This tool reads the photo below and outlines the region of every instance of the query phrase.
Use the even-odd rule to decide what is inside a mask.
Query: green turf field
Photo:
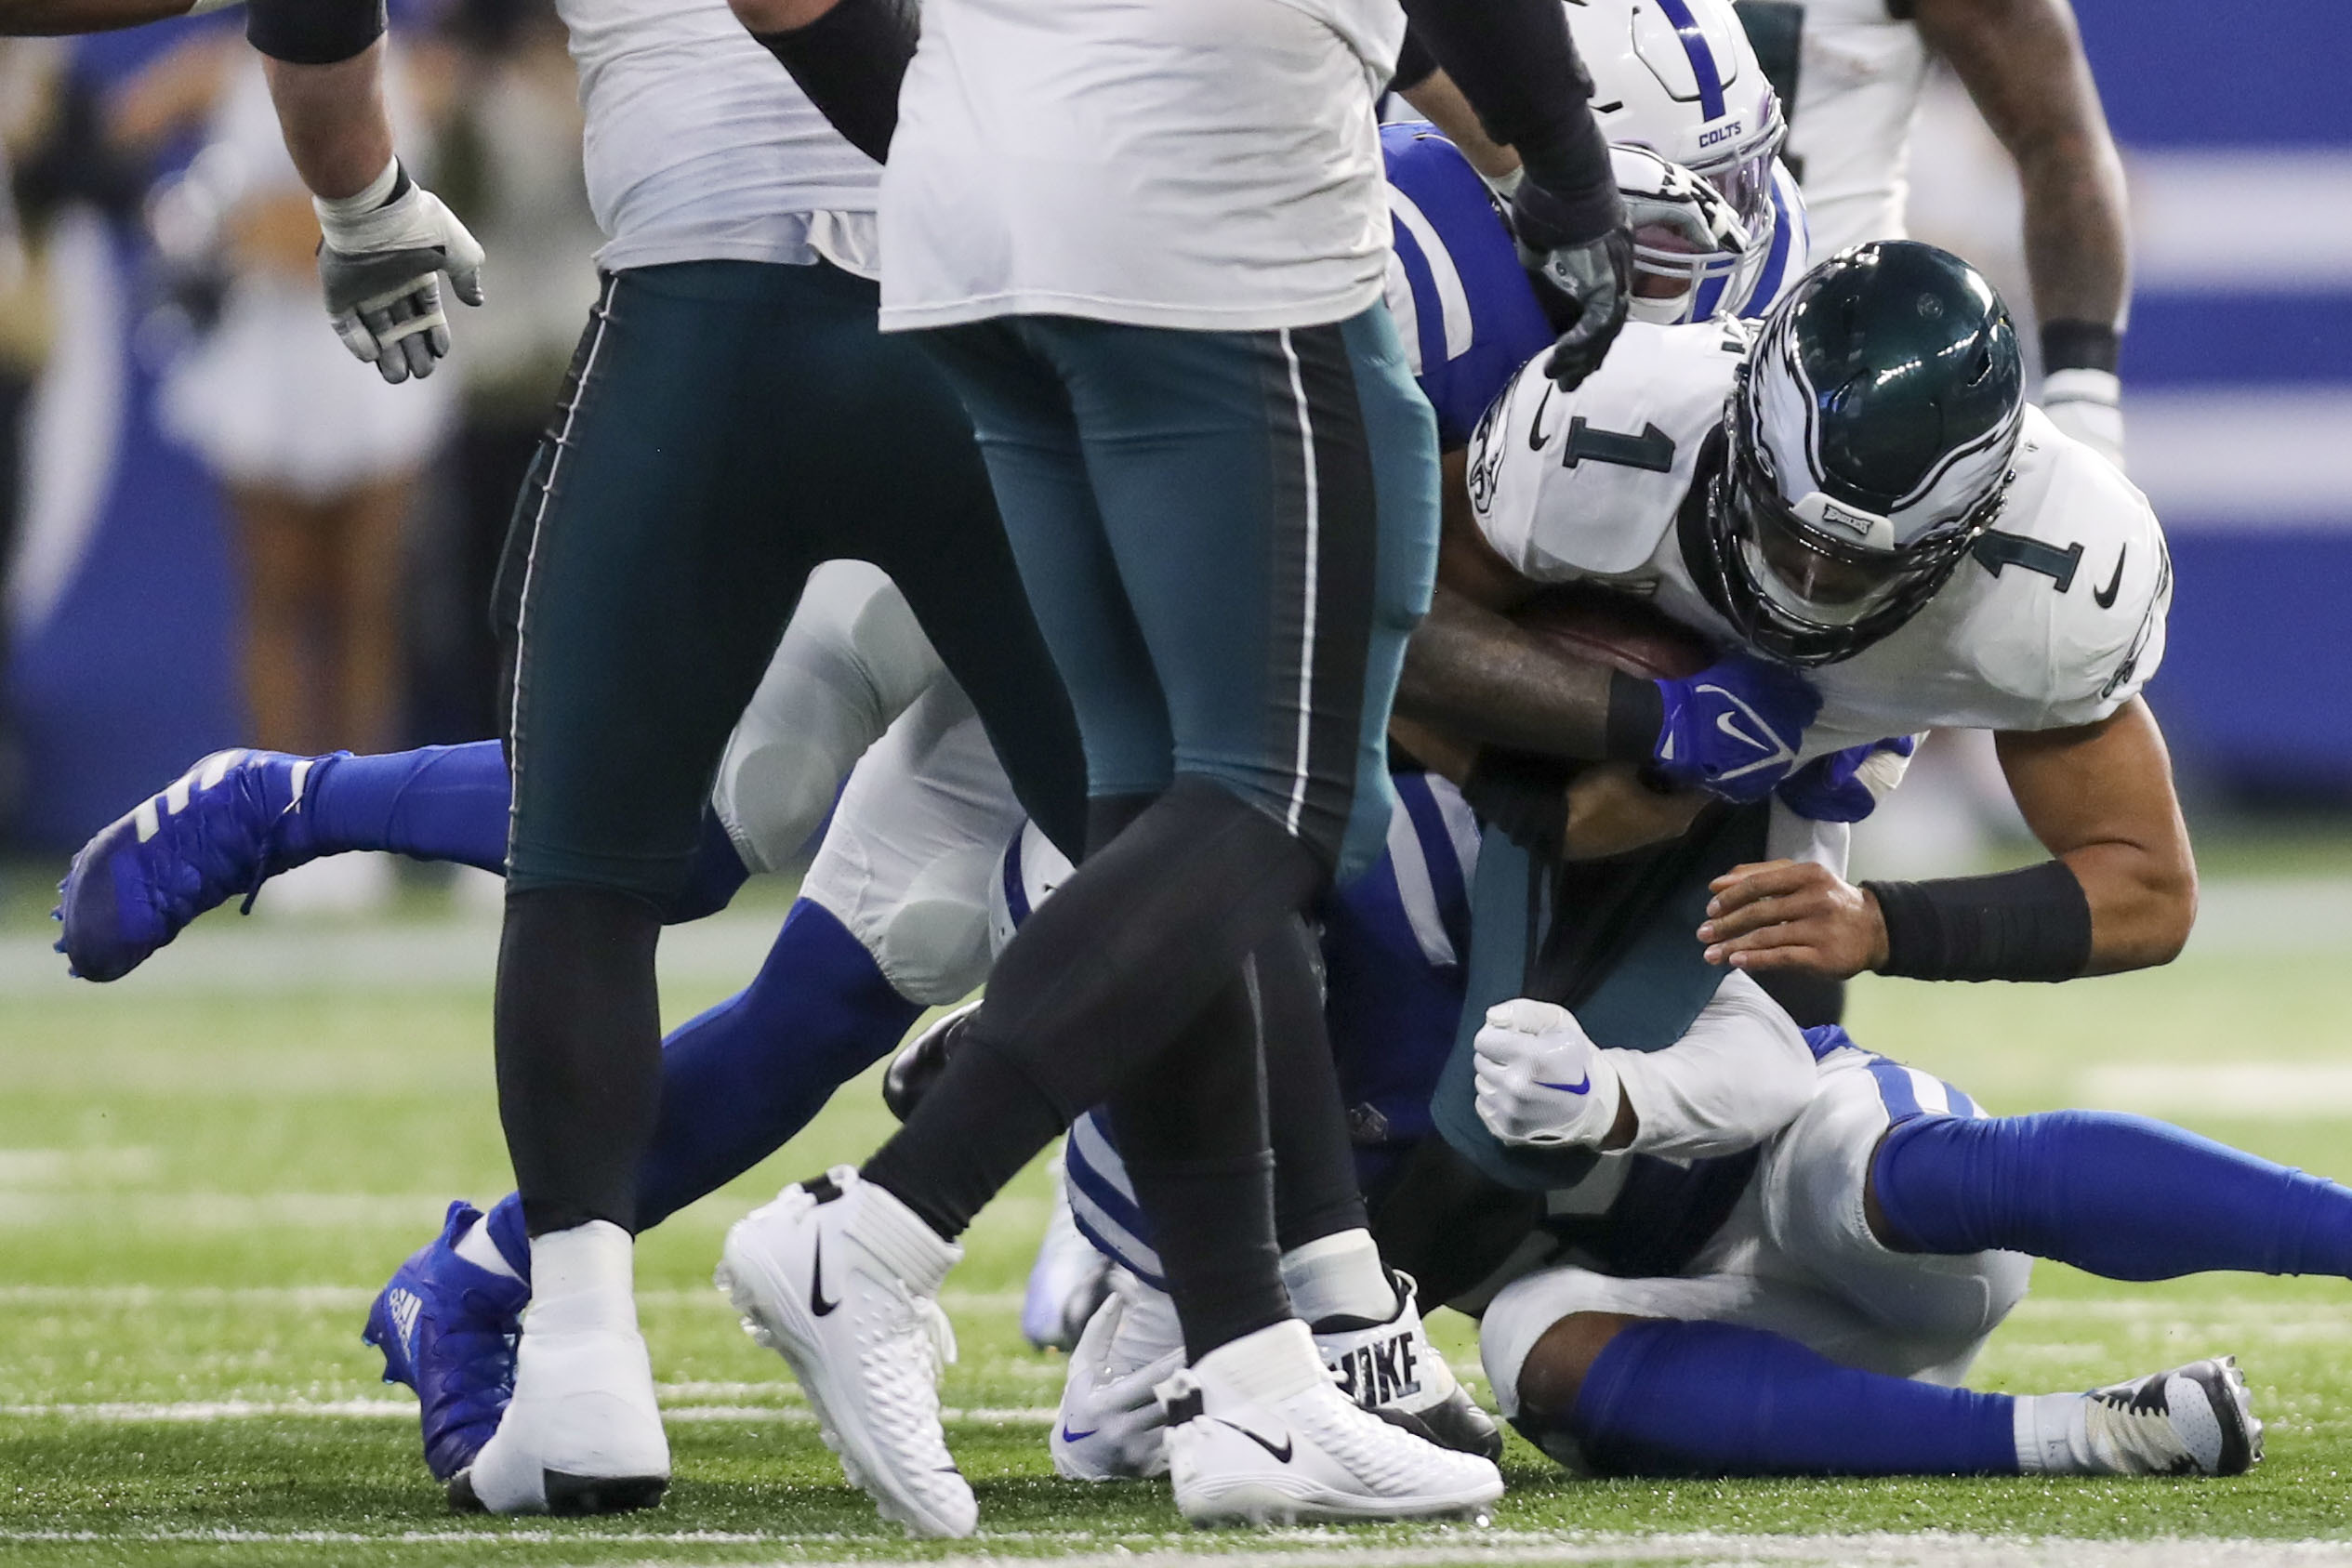
[[[723,1227],[782,1182],[867,1151],[885,1127],[872,1083],[857,1084],[786,1154],[647,1237],[639,1254],[643,1316],[670,1419],[678,1478],[664,1509],[616,1522],[505,1524],[449,1516],[420,1466],[406,1391],[381,1386],[357,1330],[388,1269],[431,1232],[448,1196],[495,1197],[505,1181],[486,1047],[487,929],[419,920],[324,934],[218,916],[136,978],[107,989],[67,983],[50,968],[20,897],[0,939],[0,1563],[645,1563],[820,1561],[988,1552],[1091,1557],[1269,1549],[1354,1563],[1529,1561],[2352,1562],[2352,1292],[2341,1282],[2217,1278],[2160,1286],[2112,1286],[2050,1265],[1979,1366],[1978,1386],[2023,1391],[2077,1388],[2221,1351],[2240,1355],[2269,1428],[2267,1461],[2238,1482],[1639,1484],[1571,1482],[1513,1439],[1510,1493],[1487,1527],[1203,1536],[1184,1532],[1162,1483],[1091,1489],[1050,1479],[1042,1438],[1061,1364],[1020,1344],[1014,1308],[1044,1197],[1035,1173],[984,1218],[948,1299],[963,1345],[946,1389],[954,1443],[982,1497],[984,1535],[947,1548],[910,1548],[840,1482],[780,1363],[743,1336],[708,1281]],[[2214,886],[2200,948],[2168,971],[2059,988],[1866,985],[1856,998],[1856,1035],[1953,1079],[2002,1112],[2094,1102],[2158,1112],[2273,1157],[2352,1176],[2352,1023],[2341,985],[2352,951],[2340,911],[2352,881]],[[772,903],[678,942],[671,1017],[715,999],[757,959]],[[2240,1537],[2118,1548],[2043,1537]],[[1469,1324],[1445,1313],[1434,1326],[1472,1374]]]

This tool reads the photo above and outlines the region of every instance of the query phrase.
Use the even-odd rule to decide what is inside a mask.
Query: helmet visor
[[[1834,536],[1797,517],[1741,429],[1733,440],[1726,497],[1740,556],[1751,582],[1777,610],[1798,624],[1826,628],[1845,628],[1869,619],[1927,581],[1940,577],[1967,536],[1966,529],[1954,529],[1947,541],[1898,552],[1871,548]]]
[[[1786,137],[1785,123],[1776,103],[1770,120],[1760,135],[1731,149],[1724,156],[1690,165],[1691,170],[1710,182],[1753,234],[1768,232],[1775,162]]]

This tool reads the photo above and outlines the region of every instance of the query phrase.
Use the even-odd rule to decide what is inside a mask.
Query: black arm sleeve
[[[258,52],[288,64],[333,65],[358,56],[385,33],[387,23],[384,0],[249,0],[247,10],[247,40]]]
[[[1613,227],[1619,210],[1606,145],[1590,110],[1592,84],[1579,56],[1558,0],[1406,0],[1405,8],[1421,45],[1463,91],[1490,138],[1517,152],[1530,179],[1567,205],[1562,220],[1577,231],[1567,237],[1586,240]]]
[[[2058,982],[2081,976],[2089,964],[2093,949],[2093,922],[2086,894],[2071,867],[2055,860],[2009,873],[1921,882],[1863,882],[1878,902],[1888,935],[1888,957],[1880,973],[1926,980]]]
[[[899,92],[920,35],[916,0],[841,0],[831,10],[803,28],[751,35],[775,56],[818,109],[844,138],[877,162],[885,162],[897,122]]]
[[[1437,71],[1437,62],[1416,33],[1408,28],[1401,46],[1397,63],[1389,85],[1392,90],[1400,92],[1408,91],[1428,80]]]

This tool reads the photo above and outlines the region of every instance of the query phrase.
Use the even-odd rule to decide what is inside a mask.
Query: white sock
[[[1370,1324],[1391,1322],[1402,1307],[1397,1291],[1368,1231],[1359,1228],[1326,1236],[1291,1250],[1280,1258],[1283,1279],[1297,1315],[1310,1325],[1337,1316],[1356,1319]]]
[[[519,1280],[522,1278],[496,1246],[488,1231],[486,1217],[476,1219],[459,1237],[453,1248],[457,1257],[496,1276]]]
[[[1303,1323],[1293,1317],[1218,1347],[1194,1364],[1195,1372],[1203,1378],[1213,1378],[1247,1397],[1272,1404],[1320,1386],[1332,1387],[1330,1375],[1315,1349],[1312,1336]]]
[[[2015,1397],[2013,1405],[2017,1456],[2021,1472],[2080,1475],[2105,1473],[2093,1452],[2088,1430],[2086,1396],[2078,1393]]]
[[[533,1238],[534,1299],[524,1318],[524,1333],[638,1332],[633,1294],[633,1237],[614,1224],[600,1220]]]

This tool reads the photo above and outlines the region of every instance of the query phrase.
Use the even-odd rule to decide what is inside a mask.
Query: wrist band
[[[2092,956],[2092,917],[2087,897],[2073,870],[2055,859],[2016,872],[1922,882],[1866,881],[1861,886],[1877,899],[1887,932],[1888,955],[1878,973],[1925,980],[2058,982],[2081,976]]]
[[[1612,670],[1610,679],[1604,745],[1606,759],[1647,763],[1654,759],[1665,718],[1663,695],[1654,681]]]
[[[251,46],[261,54],[292,65],[330,65],[357,57],[385,33],[387,25],[384,0],[249,0],[246,37]]]
[[[2114,373],[2120,359],[2121,332],[2111,323],[2071,320],[2055,320],[2044,323],[2040,329],[2043,375],[2072,369],[2085,369]]]

